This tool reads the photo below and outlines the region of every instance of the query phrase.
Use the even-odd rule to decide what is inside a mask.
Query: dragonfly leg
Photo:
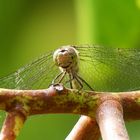
[[[83,87],[83,84],[82,83],[77,75],[74,76],[74,77],[80,86],[80,90],[79,88],[80,91]]]
[[[70,80],[66,81],[66,83],[69,82],[70,84],[70,88],[73,89],[72,82],[72,81],[74,78],[72,74],[70,72],[69,75]]]
[[[53,79],[52,84],[52,85],[56,83],[56,80],[64,73],[62,72],[59,74]]]
[[[66,72],[62,72],[56,76],[53,80],[51,84],[48,86],[52,85],[55,85],[61,83],[66,74]],[[58,82],[55,81],[59,80],[58,81]]]
[[[79,79],[84,83],[93,91],[95,90],[82,78],[78,75],[76,75],[78,78]],[[83,85],[82,84],[82,86],[83,86]]]
[[[58,82],[59,83],[61,83],[65,76],[67,72],[65,71],[66,72],[62,72],[62,75]]]

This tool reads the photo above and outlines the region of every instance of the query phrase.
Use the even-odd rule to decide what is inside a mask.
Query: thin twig
[[[73,129],[66,139],[67,140],[98,140],[100,137],[100,133],[99,128],[96,122],[96,120],[89,118],[91,117],[85,116],[81,116],[79,120],[76,125],[75,125]]]

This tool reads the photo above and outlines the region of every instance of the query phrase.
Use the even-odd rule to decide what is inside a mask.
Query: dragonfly
[[[136,90],[140,89],[140,49],[132,48],[109,48],[101,46],[95,45],[67,45],[61,47],[54,51],[49,52],[26,65],[20,68],[16,71],[0,79],[0,88],[19,89],[45,89],[52,84],[60,83],[69,88],[75,88],[87,90],[106,91],[129,91]]]

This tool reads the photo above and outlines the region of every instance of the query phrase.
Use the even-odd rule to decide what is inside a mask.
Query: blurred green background
[[[140,0],[119,0],[115,1],[109,0],[70,0],[72,1],[60,0],[59,1],[53,0],[49,1],[45,0],[39,0],[41,1],[33,0],[0,0],[0,76],[6,75],[17,69],[30,61],[34,58],[49,51],[62,45],[73,44],[98,44],[106,46],[117,47],[139,47],[140,43]],[[63,140],[67,135],[73,127],[79,117],[75,115],[66,115],[43,115],[33,116],[28,119],[23,128],[17,140],[23,140],[27,139],[34,140],[42,140],[46,139],[53,140]],[[127,123],[127,126],[130,137],[131,140],[138,140],[140,136],[139,133],[140,125],[140,121],[135,122]],[[1,126],[4,118],[4,115],[2,111],[0,121]]]

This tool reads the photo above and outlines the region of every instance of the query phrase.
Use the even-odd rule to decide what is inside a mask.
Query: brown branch
[[[0,136],[0,140],[15,140],[19,133],[19,132],[23,125],[26,118],[22,113],[14,111],[15,112],[9,112],[7,115],[1,131]]]
[[[67,113],[80,114],[88,116],[95,118],[95,114],[96,110],[101,103],[106,100],[112,100],[119,101],[122,105],[124,112],[125,121],[126,120],[136,120],[140,119],[140,91],[128,92],[113,93],[97,92],[80,91],[68,89],[66,89],[62,86],[56,86],[54,87],[52,86],[46,90],[16,90],[4,89],[0,89],[0,109],[8,111],[11,110],[16,107],[19,110],[24,114],[33,115],[37,114],[56,113]]]
[[[96,120],[94,120],[87,116],[81,116],[79,120],[76,125],[75,125],[73,129],[66,139],[67,140],[98,140],[100,137],[100,133],[99,128],[96,122]]]
[[[51,86],[49,89],[45,90],[16,90],[4,89],[0,89],[0,109],[2,109],[8,111],[12,110],[13,108],[17,108],[18,110],[24,114],[31,115],[39,114],[54,113],[69,113],[90,115],[94,116],[93,114],[95,111],[95,107],[93,107],[94,105],[97,106],[97,104],[95,104],[96,100],[95,101],[90,99],[90,98],[86,98],[86,96],[88,97],[89,93],[78,92],[77,90],[72,90],[66,89],[62,86],[54,86],[56,87]],[[93,98],[95,97],[93,96],[90,97]]]
[[[103,140],[129,140],[129,138],[126,130],[124,121],[123,116],[123,112],[121,104],[117,101],[111,100],[107,100],[103,102],[99,107],[97,111],[97,119],[101,132]]]
[[[4,89],[0,89],[0,108],[1,110],[5,110],[8,112],[15,110],[19,112],[25,116],[38,114],[59,113],[67,113],[80,114],[88,116],[95,120],[96,112],[99,106],[100,108],[104,102],[109,101],[111,100],[115,102],[119,102],[122,106],[124,114],[120,114],[123,115],[125,120],[136,120],[140,119],[140,91],[126,92],[115,93],[103,92],[97,92],[79,91],[75,90],[67,89],[60,85],[55,85],[57,86],[52,86],[49,88],[45,90],[16,90]],[[85,125],[83,121],[83,126],[81,128],[83,136],[86,131],[87,130],[83,128],[86,128],[91,125],[86,126],[86,121]],[[76,137],[77,133],[72,137]],[[99,124],[100,124],[100,120],[98,119]],[[109,111],[110,107],[108,107]],[[100,128],[102,128],[101,125]]]

